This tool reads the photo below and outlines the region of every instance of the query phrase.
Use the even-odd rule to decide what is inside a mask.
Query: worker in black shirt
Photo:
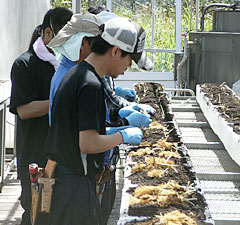
[[[52,48],[56,55],[62,54],[62,58],[58,68],[52,79],[51,84],[49,102],[50,100],[49,115],[49,121],[51,125],[51,113],[52,105],[55,94],[58,90],[59,85],[66,74],[70,69],[83,60],[90,54],[90,47],[89,43],[95,34],[99,34],[99,26],[103,23],[100,17],[93,15],[95,14],[87,13],[82,15],[78,14],[73,15],[71,19],[68,23],[58,34],[48,45],[48,47]],[[114,202],[115,196],[115,177],[113,173],[110,179],[102,184],[103,183],[99,183],[97,187],[98,198],[99,198],[102,210],[103,224],[107,224],[108,219]],[[148,126],[151,121],[150,116],[139,112],[136,112],[131,114],[128,118],[132,123],[129,125],[142,127],[143,126]],[[106,167],[111,164],[111,169],[116,165],[118,158],[118,147],[115,147],[114,150],[105,151],[104,164]],[[105,95],[106,93],[106,86],[104,86]],[[106,95],[106,100],[111,96]],[[106,119],[108,114],[106,109]],[[124,125],[116,123],[119,126]],[[89,29],[91,33],[88,32]],[[114,124],[115,128],[117,126]],[[101,174],[98,176],[101,177]]]
[[[21,204],[25,211],[22,216],[22,220],[21,225],[30,225],[31,193],[31,187],[28,170],[29,164],[35,162],[41,167],[44,167],[46,163],[46,157],[44,154],[44,148],[48,130],[48,115],[50,82],[58,63],[54,55],[50,52],[46,46],[50,41],[67,22],[71,18],[72,13],[68,8],[59,7],[54,9],[50,9],[45,15],[42,24],[38,26],[34,32],[30,43],[29,50],[18,57],[13,64],[11,73],[12,86],[10,104],[10,112],[11,112],[17,115],[17,133],[16,140],[17,162],[17,168],[18,178],[20,178],[22,190],[20,199]]]
[[[107,74],[114,78],[123,73],[131,64],[133,58],[137,62],[141,56],[143,49],[145,36],[142,28],[126,19],[121,18],[118,18],[107,21],[102,28],[102,34],[92,39],[91,53],[84,61],[70,69],[63,79],[53,100],[51,120],[51,127],[46,145],[46,151],[48,158],[57,162],[56,175],[56,182],[53,190],[50,225],[96,225],[101,224],[100,206],[96,194],[96,190],[95,175],[100,172],[103,164],[104,152],[122,143],[135,144],[140,144],[142,137],[142,131],[138,128],[127,128],[113,134],[105,135],[105,107],[103,86],[101,77]]]

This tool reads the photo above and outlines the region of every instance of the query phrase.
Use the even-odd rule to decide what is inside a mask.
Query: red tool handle
[[[36,163],[32,163],[29,165],[29,169],[30,179],[32,183],[36,183],[37,182],[38,174],[38,165]]]

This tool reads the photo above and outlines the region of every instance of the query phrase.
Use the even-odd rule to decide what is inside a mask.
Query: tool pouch
[[[41,193],[41,203],[40,212],[43,213],[50,213],[50,209],[52,196],[53,186],[55,183],[55,179],[53,178],[55,169],[57,164],[56,163],[55,161],[49,160],[48,160],[47,164],[44,170],[44,177],[40,177],[38,178],[38,182],[41,186],[42,184]]]
[[[33,184],[32,185],[32,210],[31,215],[32,221],[32,225],[36,225],[37,223],[38,218],[43,216],[43,213],[45,218],[47,216],[45,215],[50,213],[53,186],[55,183],[55,179],[53,178],[55,169],[57,164],[55,161],[49,160],[48,161],[45,168],[45,169],[40,168],[39,171],[38,179],[37,183]]]

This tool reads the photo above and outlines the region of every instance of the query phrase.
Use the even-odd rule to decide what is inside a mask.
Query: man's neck
[[[84,60],[94,67],[95,70],[100,77],[102,77],[107,74],[108,74],[108,69],[107,71],[108,65],[109,64],[106,56],[107,55],[98,55],[94,53],[92,53]]]

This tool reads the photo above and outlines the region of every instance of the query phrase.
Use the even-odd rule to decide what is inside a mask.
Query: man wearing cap
[[[62,30],[58,34],[48,45],[48,47],[53,49],[57,57],[62,57],[58,69],[54,75],[51,81],[50,93],[49,100],[49,124],[51,127],[51,110],[54,97],[63,78],[66,73],[70,69],[75,65],[79,63],[87,57],[90,53],[90,46],[92,38],[98,34],[99,34],[99,26],[103,23],[100,16],[96,16],[90,13],[87,13],[82,15],[78,14],[74,15],[69,23],[64,26]],[[126,119],[120,122],[118,126],[125,125],[130,125],[139,127],[143,127],[148,126],[151,122],[150,116],[145,115],[133,110],[131,111],[128,110],[125,114],[127,116],[121,117]],[[105,91],[108,105],[116,102],[116,98],[114,101],[111,99],[114,99],[113,92],[110,91],[106,82],[105,82]],[[120,100],[125,103],[121,107],[128,106],[127,101]],[[107,110],[107,120],[109,121],[109,116]],[[141,61],[143,57],[137,60]],[[139,64],[141,68],[144,66]],[[113,113],[117,113],[115,109]],[[144,35],[144,42],[145,40],[145,33]],[[143,53],[142,56],[146,56]],[[123,92],[123,89],[120,90]]]
[[[102,78],[106,100],[107,107],[109,114],[109,120],[106,125],[113,126],[122,126],[128,124],[141,127],[148,126],[151,121],[150,116],[148,120],[145,120],[148,118],[142,118],[142,114],[137,111],[141,109],[139,107],[136,111],[133,107],[138,105],[133,101],[137,100],[136,96],[136,92],[132,89],[128,88],[115,87],[113,78],[107,75]],[[115,173],[104,185],[100,203],[101,203],[101,209],[103,220],[103,225],[107,225],[114,203],[116,194],[116,186]],[[114,13],[110,12],[105,9],[101,7],[92,7],[87,10],[91,13],[96,14],[99,18],[105,22],[109,21],[110,19],[120,17]],[[110,150],[105,153],[104,161],[104,165],[116,165],[118,161],[119,157],[119,148],[118,146]],[[146,63],[141,65],[145,66],[141,69],[151,70],[153,66],[152,62],[148,58]],[[140,104],[146,108],[149,114],[153,114],[156,110],[149,105],[143,104],[145,105]],[[145,39],[145,32],[143,35],[140,31],[137,36],[142,38],[140,39]],[[144,59],[145,55],[143,51],[141,58]],[[146,117],[150,115],[144,114]]]
[[[58,34],[48,45],[49,48],[52,48],[58,58],[62,57],[58,69],[54,75],[51,81],[50,93],[49,100],[50,100],[49,107],[49,124],[51,127],[51,109],[54,97],[61,82],[63,78],[67,71],[75,65],[84,60],[90,53],[90,44],[93,37],[99,34],[99,26],[104,23],[98,18],[94,15],[90,14],[84,14],[82,15],[78,14],[74,14],[68,24],[63,27]]]
[[[96,225],[101,224],[101,219],[99,203],[97,199],[96,192],[95,176],[101,169],[103,164],[104,152],[122,143],[140,143],[142,138],[142,133],[140,129],[131,127],[121,130],[113,134],[105,135],[105,109],[104,92],[101,78],[107,73],[114,78],[123,73],[131,65],[132,59],[136,60],[136,58],[142,54],[139,47],[138,31],[141,27],[124,18],[116,18],[108,21],[101,28],[101,34],[92,40],[91,50],[92,52],[84,61],[75,66],[67,73],[62,81],[56,94],[52,106],[51,127],[46,145],[46,153],[49,158],[57,162],[56,175],[56,183],[54,187],[52,200],[51,213],[52,217],[50,223],[52,225]]]
[[[92,36],[99,34],[99,27],[103,22],[100,20],[101,16],[96,17],[95,15],[86,13],[82,15],[78,14],[74,15],[71,20],[59,33],[48,45],[48,47],[52,48],[56,55],[62,54],[62,59],[58,68],[51,82],[50,98],[49,117],[49,123],[51,126],[51,110],[54,97],[61,82],[65,74],[75,65],[79,63],[87,57],[90,52],[90,47],[89,43],[93,38]],[[99,195],[99,199],[102,199],[101,203],[102,207],[102,212],[104,220],[104,224],[107,224],[108,219],[114,202],[115,196],[115,183],[114,176],[107,184],[103,189],[103,199]],[[128,124],[141,127],[144,126],[148,126],[151,121],[150,116],[136,112],[134,112],[125,120]],[[118,149],[115,148],[114,151],[109,151],[105,154],[104,161],[104,165],[116,164],[118,156]],[[117,132],[118,130],[124,128],[112,128],[108,130],[108,134],[110,133]],[[104,86],[104,90],[106,94],[107,98],[113,97],[108,95],[108,90],[106,93],[106,86]],[[119,126],[124,125],[119,123]],[[108,114],[106,112],[106,119]],[[115,13],[114,16],[118,17]]]
[[[115,124],[128,124],[136,126],[143,126],[143,125],[147,126],[147,124],[139,124],[136,122],[143,118],[138,118],[138,114],[132,115],[135,123],[133,125],[133,118],[126,117],[137,110],[148,111],[146,112],[150,114],[154,114],[155,110],[151,106],[147,105],[140,105],[141,109],[138,106],[137,108],[135,103],[131,103],[137,100],[136,96],[136,92],[132,89],[128,88],[115,87],[113,79],[107,75],[103,77],[104,86],[104,90],[106,95],[106,102],[108,107],[109,113],[109,117],[111,122],[115,122]],[[105,22],[113,18],[120,17],[114,13],[108,11],[101,7],[90,7],[88,11],[92,13],[97,14],[97,18],[98,17]],[[136,61],[140,68],[146,70],[150,70],[153,68],[153,64],[150,59],[149,60],[146,56],[144,51],[140,58]],[[143,42],[142,49],[144,48],[145,36],[145,32],[139,32],[138,36]],[[123,108],[126,107],[128,108],[121,110],[120,116],[118,112]],[[121,120],[120,118],[125,118],[125,120]]]

